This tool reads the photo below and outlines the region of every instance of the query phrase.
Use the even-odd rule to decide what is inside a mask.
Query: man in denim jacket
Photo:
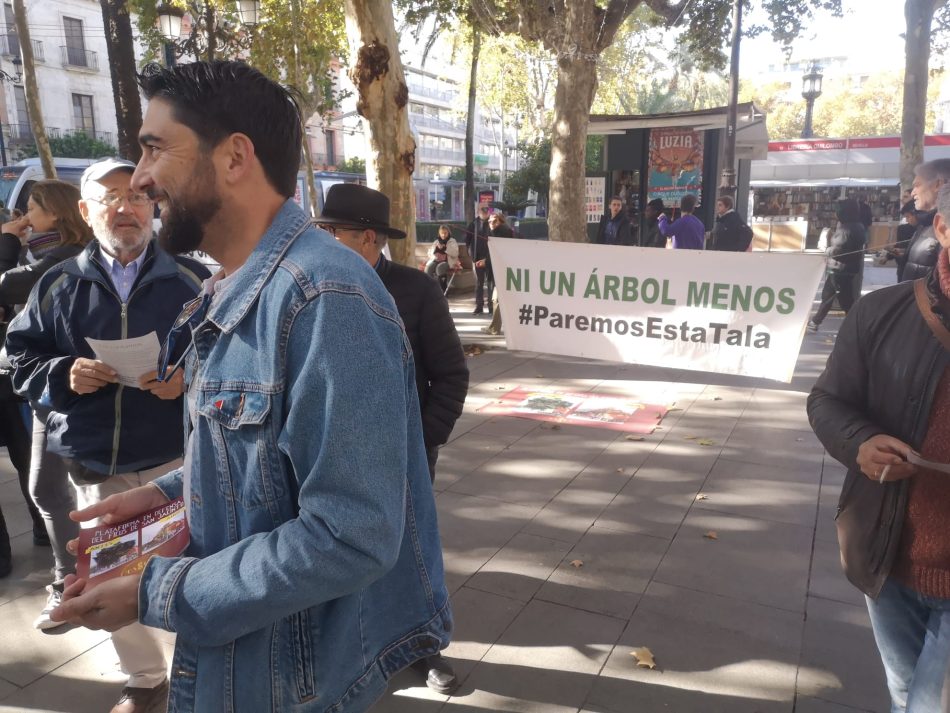
[[[140,575],[110,580],[86,592],[82,580],[71,581],[56,617],[108,629],[136,620],[178,633],[170,687],[169,712],[364,711],[385,691],[388,678],[417,659],[435,654],[448,643],[452,622],[443,572],[435,509],[422,437],[412,355],[393,302],[369,264],[315,226],[293,201],[301,143],[300,117],[294,101],[283,88],[240,62],[197,62],[170,70],[149,65],[139,79],[149,103],[139,138],[144,150],[132,183],[158,200],[164,221],[160,238],[172,252],[203,249],[222,265],[222,271],[206,283],[204,294],[186,309],[168,338],[166,378],[183,363],[188,392],[188,434],[184,467],[149,486],[110,498],[78,515],[118,521],[182,494],[188,509],[192,542],[182,558],[153,557]]]

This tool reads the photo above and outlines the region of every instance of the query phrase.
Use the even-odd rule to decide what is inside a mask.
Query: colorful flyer
[[[113,525],[102,525],[80,531],[77,564],[77,575],[87,580],[87,589],[111,578],[141,573],[150,557],[157,555],[173,557],[181,554],[189,544],[190,536],[183,499],[177,498],[161,506],[124,522]]]

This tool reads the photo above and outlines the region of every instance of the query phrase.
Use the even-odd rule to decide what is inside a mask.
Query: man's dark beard
[[[158,237],[159,245],[165,250],[173,254],[181,254],[198,250],[204,238],[204,227],[215,215],[221,207],[221,198],[216,195],[211,199],[203,202],[196,206],[184,207],[168,200],[166,215],[162,219],[162,227],[159,232]]]
[[[158,237],[159,245],[165,250],[173,254],[181,254],[191,252],[199,249],[204,238],[204,228],[221,208],[221,200],[215,189],[216,173],[210,159],[210,154],[202,153],[199,159],[197,170],[188,183],[188,190],[182,193],[187,203],[179,203],[166,196],[167,208]]]

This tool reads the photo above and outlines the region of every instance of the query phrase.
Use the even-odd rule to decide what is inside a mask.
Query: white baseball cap
[[[84,171],[80,181],[80,191],[83,198],[87,198],[87,187],[90,182],[97,182],[117,170],[127,170],[131,173],[135,170],[136,164],[125,159],[117,158],[108,158],[92,164]]]

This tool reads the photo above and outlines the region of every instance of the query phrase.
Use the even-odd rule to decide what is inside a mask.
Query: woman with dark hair
[[[836,213],[839,221],[837,229],[832,237],[826,252],[826,278],[822,293],[822,302],[809,324],[810,331],[816,332],[837,298],[842,309],[847,313],[854,303],[854,280],[861,270],[867,237],[865,229],[860,220],[860,211],[856,199],[847,198],[839,201]]]
[[[20,403],[13,394],[9,376],[4,373],[5,357],[0,353],[0,424],[33,520],[33,538],[36,545],[52,545],[55,565],[47,605],[33,625],[40,630],[61,624],[50,620],[49,613],[59,602],[65,576],[75,569],[75,559],[66,549],[66,542],[76,536],[79,527],[68,518],[68,512],[75,507],[73,489],[68,485],[65,467],[59,457],[46,451],[45,408],[34,403],[32,446],[31,456],[30,436],[19,414]],[[31,191],[25,216],[2,224],[0,239],[0,305],[8,320],[12,316],[13,306],[26,303],[33,286],[49,268],[80,253],[94,235],[79,211],[80,191],[71,184],[56,180],[44,180],[36,183]],[[0,570],[2,566],[5,533],[0,520]]]

